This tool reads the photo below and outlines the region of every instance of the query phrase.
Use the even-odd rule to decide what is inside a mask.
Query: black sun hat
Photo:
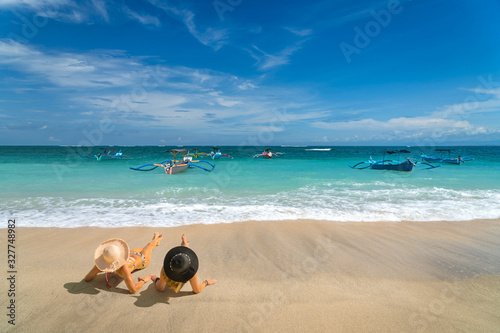
[[[171,280],[184,283],[190,280],[196,273],[198,269],[199,264],[197,256],[194,251],[187,247],[183,246],[178,246],[171,249],[165,256],[163,265],[166,276]]]

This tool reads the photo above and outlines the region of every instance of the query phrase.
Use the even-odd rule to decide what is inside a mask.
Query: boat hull
[[[456,158],[444,158],[446,159],[442,159],[441,162],[446,163],[460,165],[461,163],[460,159]]]
[[[398,164],[384,163],[375,163],[370,166],[373,169],[378,170],[382,170],[403,171],[412,171],[414,164],[407,161]]]
[[[170,174],[174,174],[179,173],[184,171],[188,168],[188,164],[177,164],[171,167],[170,167],[166,173],[172,175]]]
[[[431,163],[437,163],[442,161],[442,159],[441,157],[429,156],[423,156],[425,155],[421,156],[423,161]]]

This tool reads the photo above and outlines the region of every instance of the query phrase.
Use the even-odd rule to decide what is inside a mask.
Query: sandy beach
[[[500,221],[477,221],[464,222],[341,223],[304,221],[256,222],[187,226],[155,229],[149,228],[16,228],[16,310],[15,326],[8,323],[9,318],[3,313],[0,331],[43,332],[123,331],[128,332],[262,332],[500,332]],[[117,277],[111,279],[112,289],[106,289],[103,274],[87,284],[83,278],[93,265],[93,253],[97,245],[107,239],[116,237],[126,240],[131,248],[144,246],[152,237],[155,230],[165,235],[163,241],[153,252],[150,266],[133,274],[134,278],[148,274],[159,274],[165,252],[179,244],[181,235],[185,232],[200,260],[199,279],[217,279],[217,284],[206,288],[201,294],[193,295],[188,284],[178,294],[168,291],[159,294],[150,281],[135,295],[129,293],[123,281]],[[3,278],[1,306],[7,314],[9,281]],[[6,249],[7,229],[2,229],[2,247]]]

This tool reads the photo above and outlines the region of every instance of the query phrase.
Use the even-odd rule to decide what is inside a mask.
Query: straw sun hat
[[[95,252],[94,257],[96,266],[102,271],[107,272],[113,272],[123,266],[127,260],[129,255],[129,247],[127,243],[123,240],[119,239],[109,239],[98,246]]]
[[[164,271],[167,277],[173,281],[185,283],[191,279],[196,273],[198,269],[199,264],[197,256],[194,251],[187,247],[183,246],[178,246],[171,249],[166,255],[164,259]]]

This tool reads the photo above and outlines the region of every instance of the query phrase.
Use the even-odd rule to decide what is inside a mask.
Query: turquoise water
[[[262,152],[264,147],[222,147],[222,152],[234,156],[233,160],[223,159],[212,161],[217,166],[211,173],[198,169],[190,169],[175,175],[166,175],[161,168],[148,172],[139,172],[128,169],[147,163],[163,161],[171,156],[164,151],[172,147],[114,147],[131,156],[133,160],[104,160],[84,159],[81,155],[98,152],[98,148],[80,147],[14,147],[2,146],[0,150],[0,213],[4,219],[16,217],[20,226],[55,227],[100,226],[105,227],[136,226],[172,226],[202,223],[227,223],[252,220],[308,219],[338,221],[422,221],[488,219],[500,218],[500,147],[454,147],[456,155],[473,157],[474,161],[461,165],[446,165],[432,170],[422,170],[426,166],[419,165],[411,172],[382,171],[368,169],[355,171],[347,166],[358,162],[381,158],[380,150],[404,148],[412,151],[411,157],[416,161],[422,150],[431,156],[432,152],[412,147],[327,147],[331,151],[305,151],[315,147],[271,147],[274,152],[285,152],[284,157],[276,159],[252,159],[253,155]],[[196,147],[205,152],[210,152],[210,147]]]

